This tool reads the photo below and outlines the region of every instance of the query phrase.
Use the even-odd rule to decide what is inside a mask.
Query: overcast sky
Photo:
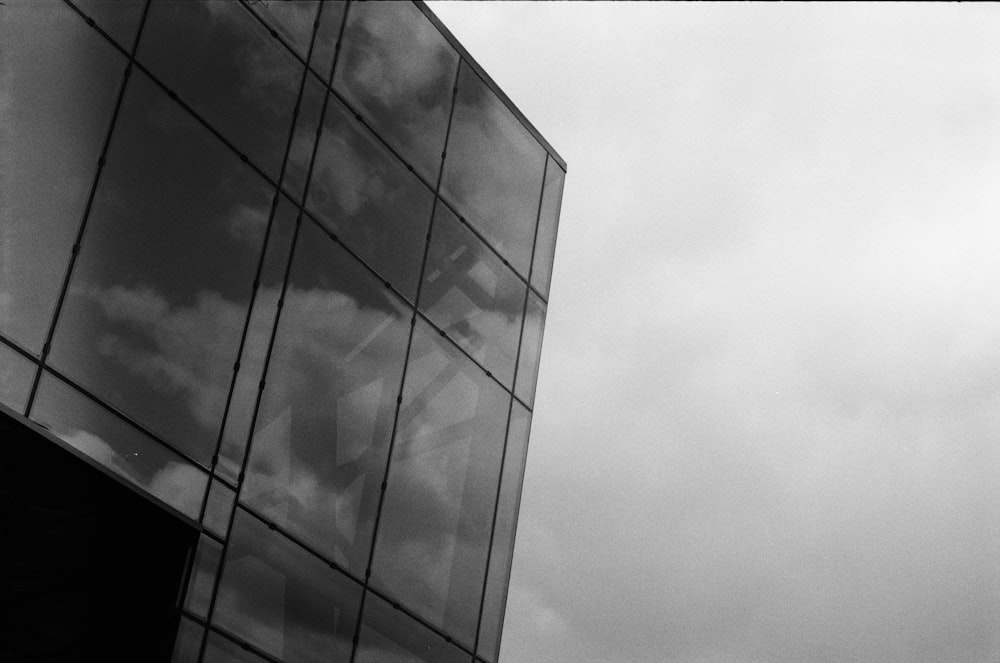
[[[1000,660],[1000,54],[1000,7],[951,4],[867,6],[651,4],[432,4],[432,8],[569,163],[501,659],[502,663],[573,662],[992,662]]]

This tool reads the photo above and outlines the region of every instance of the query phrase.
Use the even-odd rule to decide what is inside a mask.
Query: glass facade
[[[407,2],[7,0],[0,9],[0,91],[0,404],[44,428],[118,477],[199,525],[199,539],[185,583],[174,661],[477,661],[496,663],[566,166],[423,4]]]

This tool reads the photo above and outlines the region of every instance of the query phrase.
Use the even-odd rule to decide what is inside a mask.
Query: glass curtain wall
[[[8,0],[0,10],[4,65],[0,70],[0,192],[0,402],[202,525],[201,539],[186,590],[176,661],[496,661],[566,165],[420,3],[277,2]]]

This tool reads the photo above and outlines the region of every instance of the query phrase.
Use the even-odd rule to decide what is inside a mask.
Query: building
[[[3,471],[6,606],[20,607],[3,621],[4,660],[349,661],[496,661],[549,285],[565,164],[425,6],[420,3],[48,1],[6,0],[0,8],[0,425],[8,452]]]

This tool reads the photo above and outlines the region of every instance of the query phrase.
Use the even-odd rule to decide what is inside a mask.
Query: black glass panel
[[[443,205],[437,205],[419,305],[425,315],[509,388],[513,380],[526,286],[509,268]]]
[[[320,10],[320,17],[310,62],[310,67],[316,71],[324,82],[328,82],[330,77],[331,69],[346,3],[341,0],[326,0]]]
[[[197,519],[208,482],[207,474],[94,402],[65,383],[46,373],[42,377],[30,417],[50,430],[70,445],[193,519]]]
[[[252,419],[269,343],[292,244],[298,209],[282,195],[275,212],[260,275],[260,285],[256,293],[240,360],[240,366],[235,382],[220,446],[219,462],[215,469],[216,473],[235,484],[242,465],[246,444],[250,434]]]
[[[146,1],[147,0],[72,0],[85,14],[94,19],[95,23],[104,30],[127,51],[131,50]]]
[[[524,326],[520,347],[515,391],[515,395],[530,406],[534,399],[546,310],[544,303],[533,292],[529,291],[525,313]]]
[[[221,537],[226,537],[236,493],[229,487],[217,480],[213,480],[210,487],[202,520],[207,529]]]
[[[365,567],[402,371],[411,314],[402,302],[311,221],[304,219],[296,248],[261,408],[256,425],[251,456],[241,500],[342,565],[361,575]]]
[[[32,352],[40,352],[70,257],[70,251],[96,171],[98,159],[127,61],[81,17],[62,2],[21,2],[0,6],[3,60],[14,65],[0,67],[0,86],[5,100],[0,105],[0,257],[0,331]]]
[[[559,216],[565,179],[565,173],[557,163],[549,156],[547,165],[536,239],[531,276],[531,283],[544,297],[548,296],[550,286]]]
[[[372,568],[372,582],[377,589],[394,598],[465,645],[472,648],[485,575],[487,553],[510,397],[500,386],[425,323],[418,321],[414,334],[400,414]]]
[[[302,65],[240,3],[185,0],[181,1],[158,0],[150,6],[137,58],[144,65],[256,164],[276,180],[283,160],[293,110],[301,81]]]
[[[334,78],[334,86],[417,171],[431,183],[436,183],[444,144],[458,59],[458,55],[444,37],[413,3],[397,2],[354,3],[349,10],[340,60]]]
[[[323,101],[326,95],[326,88],[311,72],[307,77],[300,105],[300,112],[298,116],[286,167],[283,185],[297,201],[302,201],[309,168],[317,138],[317,132],[321,119]]]
[[[205,628],[187,617],[181,619],[176,639],[174,651],[170,663],[195,663],[198,659]]]
[[[203,663],[265,663],[267,660],[229,639],[214,631],[210,631],[206,645]]]
[[[351,643],[359,606],[361,588],[317,558],[239,509],[228,549],[214,617],[215,623],[287,663],[347,661],[350,655]]]
[[[130,81],[78,261],[54,340],[51,362],[94,393],[207,466],[214,452],[273,193],[264,181],[138,71]]]
[[[276,30],[289,45],[303,60],[307,57],[314,24],[320,0],[273,0],[268,2],[257,2],[249,5],[270,27]]]
[[[376,596],[370,593],[366,596],[364,611],[354,663],[470,663],[470,656],[443,638]]]
[[[347,245],[412,301],[415,294],[433,202],[433,193],[411,173],[366,129],[350,115],[339,101],[330,97],[318,148],[308,198],[309,207],[328,228],[342,238]]]
[[[36,370],[36,365],[4,344],[0,343],[0,403],[19,413],[23,413]]]
[[[470,67],[463,65],[448,144],[441,190],[443,196],[524,276],[528,275],[544,169],[547,154],[538,142]]]
[[[184,609],[193,614],[206,619],[222,555],[222,544],[203,534],[199,539],[197,550],[187,586],[184,603]]]
[[[518,509],[526,456],[531,413],[515,400],[512,406],[505,450],[492,544],[477,647],[477,654],[492,663],[496,661],[499,653],[500,637],[503,621]]]

